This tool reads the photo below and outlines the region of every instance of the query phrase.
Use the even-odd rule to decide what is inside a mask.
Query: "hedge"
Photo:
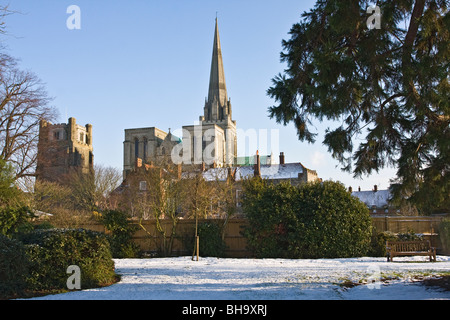
[[[0,299],[20,294],[26,289],[26,277],[29,265],[29,261],[25,247],[22,243],[17,240],[8,238],[0,233]]]
[[[30,262],[29,271],[27,281],[28,289],[33,290],[43,290],[66,289],[67,281],[70,274],[67,274],[67,268],[72,265],[77,265],[81,270],[81,289],[84,289],[108,285],[114,282],[116,277],[114,270],[114,263],[112,259],[109,243],[104,234],[88,230],[80,229],[50,229],[46,230],[36,230],[21,237],[21,239],[27,246],[27,252]]]
[[[308,183],[298,186],[293,186],[288,183],[274,184],[259,178],[255,178],[244,181],[244,189],[243,210],[249,220],[249,226],[246,231],[249,247],[257,257],[266,258],[343,258],[365,255],[369,248],[371,237],[371,224],[369,211],[364,203],[352,196],[341,183],[330,181]]]

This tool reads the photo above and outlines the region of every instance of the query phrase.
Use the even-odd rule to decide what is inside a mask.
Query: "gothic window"
[[[139,156],[139,141],[136,137],[135,142],[135,158],[138,158]]]
[[[73,165],[76,166],[82,165],[81,164],[81,156],[77,149],[75,149],[73,161]]]
[[[148,156],[148,142],[147,138],[144,138],[143,149],[144,155],[143,153],[144,162]]]

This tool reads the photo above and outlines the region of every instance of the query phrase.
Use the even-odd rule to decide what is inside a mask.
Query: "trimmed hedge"
[[[257,257],[266,258],[343,258],[365,255],[369,248],[371,237],[371,223],[369,211],[364,203],[352,196],[341,183],[329,181],[309,183],[298,186],[293,186],[288,183],[273,184],[265,180],[255,178],[244,181],[244,191],[243,210],[249,220],[249,226],[246,231],[249,247]]]
[[[25,246],[20,242],[14,239],[12,239],[0,234],[0,299],[5,298],[19,294],[21,294],[26,287],[26,277],[29,265],[29,260],[26,254]]]
[[[30,266],[27,281],[28,289],[33,290],[42,290],[67,289],[67,280],[70,274],[67,274],[67,268],[71,265],[77,265],[81,270],[81,289],[104,286],[113,283],[116,277],[114,270],[114,263],[112,259],[109,243],[104,234],[88,230],[80,229],[49,229],[47,230],[36,230],[23,236],[21,240],[27,245],[27,252],[30,262]]]

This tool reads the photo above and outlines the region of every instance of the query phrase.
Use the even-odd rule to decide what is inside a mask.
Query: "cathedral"
[[[146,164],[159,163],[168,160],[185,167],[192,165],[207,165],[213,167],[228,167],[235,164],[237,156],[237,146],[236,121],[232,120],[232,107],[227,92],[217,18],[216,17],[208,96],[205,101],[204,111],[197,124],[182,126],[182,137],[177,137],[160,129],[154,127],[125,129],[124,152],[124,179],[135,168]]]
[[[272,155],[261,155],[237,157],[237,137],[236,122],[232,117],[232,106],[227,91],[217,18],[216,17],[208,94],[203,107],[203,113],[196,124],[183,126],[181,137],[154,127],[125,129],[125,138],[123,144],[123,180],[128,180],[130,173],[137,172],[139,168],[157,167],[169,163],[177,165],[179,177],[184,172],[201,171],[206,180],[220,179],[225,180],[230,178],[235,182],[250,176],[258,176],[275,182],[288,181],[294,185],[311,181],[320,180],[316,171],[304,167],[300,162],[292,163],[285,163],[284,152],[281,152],[278,165]],[[68,173],[74,170],[84,173],[93,172],[92,125],[79,126],[74,118],[70,118],[67,124],[52,124],[42,121],[40,127],[37,170],[37,179],[56,181],[64,181]],[[221,177],[225,172],[227,176]]]

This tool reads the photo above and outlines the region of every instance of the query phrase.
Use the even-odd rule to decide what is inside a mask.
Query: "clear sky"
[[[280,64],[281,40],[290,38],[288,33],[293,24],[299,21],[301,14],[314,6],[315,1],[285,0],[112,0],[22,0],[6,1],[0,0],[1,4],[10,3],[10,9],[19,12],[6,18],[8,35],[2,37],[10,55],[20,59],[20,67],[33,71],[45,84],[53,104],[59,111],[59,122],[67,122],[68,117],[74,117],[80,125],[93,124],[93,136],[95,163],[122,169],[124,129],[155,126],[165,131],[180,129],[184,125],[192,125],[202,113],[208,89],[216,13],[218,17],[228,94],[232,103],[234,120],[241,131],[255,130],[269,133],[267,151],[276,150],[285,152],[286,162],[300,162],[306,167],[316,170],[321,178],[341,181],[347,186],[369,190],[376,184],[381,189],[387,188],[395,173],[395,169],[388,169],[362,179],[354,180],[351,174],[343,173],[322,144],[323,134],[327,125],[318,122],[314,124],[320,137],[314,145],[298,141],[294,125],[283,126],[268,117],[267,108],[276,103],[265,94],[273,77],[284,70],[284,65]],[[70,30],[65,23],[71,15],[66,12],[69,5],[77,5],[81,10],[81,29]],[[278,130],[279,146],[270,147],[270,130]],[[246,151],[238,147],[239,157]]]

